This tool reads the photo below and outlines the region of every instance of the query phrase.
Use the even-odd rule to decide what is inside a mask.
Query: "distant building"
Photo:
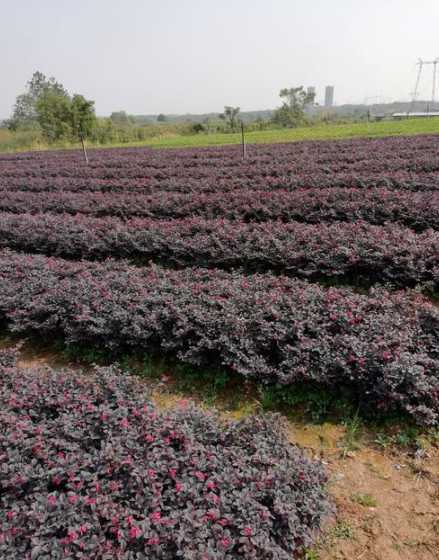
[[[439,116],[439,112],[437,111],[434,111],[430,112],[412,112],[398,113],[394,113],[391,115],[393,119],[397,119],[398,120],[408,118],[422,118],[437,117]]]
[[[316,88],[313,86],[309,86],[306,90],[307,95],[310,96],[311,101],[308,101],[305,106],[305,110],[308,114],[309,113],[313,112],[313,109],[315,104],[316,92]]]
[[[326,86],[325,91],[325,101],[324,106],[327,108],[332,107],[334,104],[334,86]]]

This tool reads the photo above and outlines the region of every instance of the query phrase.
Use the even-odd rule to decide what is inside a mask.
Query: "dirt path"
[[[289,441],[303,447],[311,456],[320,458],[325,464],[331,476],[329,490],[337,508],[337,513],[330,522],[317,549],[309,554],[309,560],[439,560],[439,449],[426,440],[416,452],[403,450],[391,446],[383,448],[373,442],[371,434],[364,433],[355,443],[355,450],[346,445],[347,428],[339,424],[328,424],[317,425],[289,422]],[[56,353],[32,351],[24,349],[19,365],[25,368],[48,365],[55,368],[67,365],[66,361]],[[174,390],[172,384],[160,382],[152,387],[152,396],[159,408],[174,406],[177,400],[189,397]],[[245,403],[239,411],[222,411],[228,418],[236,418],[253,410],[253,403]]]
[[[337,506],[337,514],[320,546],[316,557],[320,560],[439,560],[439,452],[425,441],[425,448],[416,454],[392,450],[381,450],[370,444],[359,444],[359,450],[344,453],[340,446],[342,439],[342,428],[335,426],[307,427],[291,426],[290,439],[324,461],[331,475],[330,492]]]

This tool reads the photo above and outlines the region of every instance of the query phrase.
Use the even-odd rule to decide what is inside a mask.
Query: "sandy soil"
[[[437,448],[429,447],[427,441],[424,449],[415,453],[392,449],[381,450],[372,444],[359,444],[359,450],[345,453],[340,446],[344,431],[338,426],[325,425],[317,427],[291,426],[290,439],[324,461],[331,476],[330,491],[337,507],[337,512],[317,550],[319,560],[352,560],[356,559],[375,560],[439,560],[439,453]],[[371,498],[373,505],[357,503],[364,495]]]

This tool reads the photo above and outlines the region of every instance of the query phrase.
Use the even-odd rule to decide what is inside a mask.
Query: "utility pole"
[[[432,101],[433,105],[435,101],[436,87],[436,83],[437,69],[437,65],[439,61],[439,58],[436,58],[433,62],[433,80],[432,97]]]
[[[412,109],[413,109],[418,96],[419,90],[419,86],[422,73],[422,68],[423,70],[424,65],[432,65],[433,67],[432,95],[431,100],[433,105],[435,102],[436,92],[437,70],[437,66],[439,62],[439,58],[432,60],[425,60],[419,59],[417,65],[419,66],[412,98]]]

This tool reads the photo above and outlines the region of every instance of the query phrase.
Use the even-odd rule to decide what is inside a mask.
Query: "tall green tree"
[[[8,126],[11,130],[15,130],[19,128],[28,128],[37,125],[38,119],[37,104],[42,96],[50,93],[55,95],[66,96],[67,93],[64,87],[52,77],[48,78],[42,73],[37,70],[33,75],[30,81],[27,82],[25,92],[17,96],[13,111],[12,117],[8,122]]]
[[[283,101],[282,106],[277,109],[274,114],[273,121],[285,127],[297,127],[305,121],[305,108],[314,105],[315,101],[315,93],[306,91],[302,86],[299,87],[285,88],[280,91],[279,96]]]
[[[10,128],[14,130],[24,127],[38,126],[49,143],[63,139],[72,140],[83,140],[90,135],[96,123],[96,119],[94,107],[94,102],[86,99],[82,95],[76,94],[71,97],[65,88],[53,78],[48,79],[40,72],[35,72],[27,84],[25,93],[20,94],[17,98],[12,117],[8,123]]]
[[[237,128],[239,120],[240,107],[224,106],[224,112],[218,116],[227,123],[231,130],[235,130]]]
[[[82,140],[90,135],[96,122],[96,118],[94,108],[94,102],[87,100],[81,95],[75,94],[72,98],[66,94],[58,94],[49,90],[44,92],[39,98],[36,106],[37,120],[42,130],[45,137],[51,142],[57,141],[62,139],[75,140]]]
[[[94,101],[88,100],[81,95],[75,94],[71,100],[70,109],[70,121],[72,133],[72,136],[81,139],[81,140],[90,136],[96,123],[96,118],[94,106]]]
[[[54,92],[47,90],[40,95],[36,105],[36,109],[37,121],[40,126],[44,136],[50,143],[64,138],[68,138],[72,136],[71,119],[71,101],[68,95],[60,95]]]

